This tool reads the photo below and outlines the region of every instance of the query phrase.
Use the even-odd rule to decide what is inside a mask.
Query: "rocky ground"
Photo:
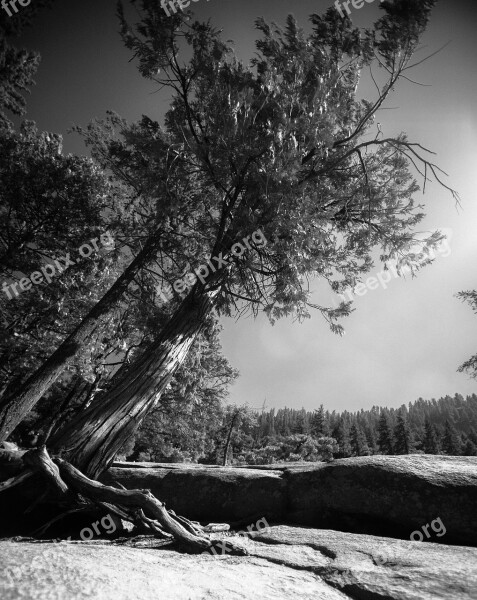
[[[215,600],[255,599],[265,600],[296,599],[331,600],[345,599],[362,600],[423,600],[430,599],[475,600],[477,596],[477,549],[457,546],[399,540],[327,530],[284,526],[274,526],[251,540],[235,536],[234,541],[247,547],[251,556],[240,557],[201,555],[185,555],[164,547],[133,548],[115,545],[107,541],[85,542],[15,542],[7,540],[0,542],[0,597],[4,600],[81,600],[85,599],[112,600]]]

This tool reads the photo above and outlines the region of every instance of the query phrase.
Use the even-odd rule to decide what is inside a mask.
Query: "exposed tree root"
[[[49,456],[46,448],[43,446],[37,449],[28,451],[23,457],[24,464],[37,471],[41,472],[43,476],[45,476],[51,488],[55,490],[61,497],[67,497],[70,493],[69,489],[65,482],[61,479],[57,465],[55,465]]]
[[[55,462],[58,467],[62,478],[68,486],[88,498],[127,507],[143,510],[144,514],[158,522],[166,532],[171,533],[187,550],[196,551],[204,551],[211,547],[211,542],[206,538],[191,532],[169,514],[162,503],[157,500],[149,490],[123,490],[104,485],[85,476],[77,469],[62,459],[57,458]]]
[[[31,512],[35,509],[35,507],[41,504],[41,502],[47,498],[49,493],[48,489],[46,489],[43,493],[38,496],[24,512],[24,514],[27,514]]]
[[[28,469],[18,475],[0,483],[0,492],[10,489],[26,480],[32,476],[34,472],[30,469]]]
[[[245,549],[228,541],[224,544],[221,540],[210,539],[208,534],[220,531],[228,531],[229,526],[225,524],[213,524],[203,527],[198,522],[193,522],[170,511],[148,490],[134,490],[120,489],[102,484],[87,477],[68,462],[60,458],[51,459],[44,446],[28,452],[22,457],[28,470],[13,478],[0,484],[0,492],[24,481],[35,472],[39,472],[47,478],[49,488],[53,489],[63,503],[66,499],[72,508],[46,523],[39,531],[44,532],[52,524],[68,514],[89,508],[95,504],[134,524],[139,530],[162,540],[175,540],[187,553],[210,552],[214,555],[217,548],[226,548],[226,553],[234,555],[248,555]]]
[[[139,518],[136,524],[140,532],[142,530],[147,534],[153,533],[155,537],[161,537],[165,539],[173,539],[172,534],[167,533],[159,524],[156,520],[150,519],[145,515],[143,509],[138,509]]]

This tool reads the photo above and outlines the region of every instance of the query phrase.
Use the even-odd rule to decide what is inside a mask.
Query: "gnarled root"
[[[193,553],[208,552],[215,555],[217,547],[225,548],[227,554],[240,555],[248,555],[245,549],[228,541],[226,543],[208,538],[208,532],[225,531],[230,528],[226,525],[215,525],[203,527],[198,523],[190,521],[170,511],[148,490],[134,490],[120,489],[102,484],[87,477],[71,464],[60,458],[51,459],[44,446],[24,454],[24,462],[29,469],[17,477],[0,485],[0,490],[9,488],[30,476],[35,471],[41,472],[47,479],[49,484],[63,500],[67,499],[71,501],[81,498],[82,504],[88,503],[100,505],[118,516],[135,524],[141,530],[161,539],[175,539],[185,551]]]

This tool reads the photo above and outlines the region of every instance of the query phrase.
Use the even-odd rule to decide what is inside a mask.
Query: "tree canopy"
[[[120,7],[123,40],[138,61],[141,73],[153,82],[172,89],[173,99],[163,127],[145,116],[138,125],[120,125],[121,138],[106,142],[95,127],[88,138],[99,150],[105,166],[121,167],[131,181],[139,182],[158,197],[163,215],[169,218],[168,234],[181,239],[173,256],[179,270],[212,256],[228,255],[230,263],[209,274],[207,287],[221,290],[216,302],[217,310],[228,315],[241,299],[240,310],[265,310],[271,320],[293,313],[299,317],[309,316],[310,277],[324,278],[336,293],[354,285],[373,266],[372,251],[379,247],[384,264],[393,259],[416,266],[412,229],[423,219],[422,207],[412,199],[418,187],[409,169],[413,165],[441,181],[439,169],[424,158],[425,150],[402,134],[395,139],[383,138],[373,128],[375,116],[400,78],[413,66],[410,61],[425,27],[434,1],[418,3],[403,0],[381,4],[385,13],[372,28],[360,31],[330,8],[325,15],[311,15],[312,32],[307,37],[290,15],[284,30],[258,19],[255,25],[263,37],[257,41],[258,56],[246,67],[210,25],[192,22],[179,14],[167,19],[155,1],[134,1],[143,16],[138,26],[129,25]],[[374,99],[359,99],[358,86],[362,72],[377,65],[385,72]],[[233,244],[261,227],[268,241],[264,248],[253,248],[238,259],[229,253]],[[335,321],[350,310],[345,302],[338,309],[315,305],[339,333],[342,327]],[[422,252],[439,241],[436,233],[423,242]],[[159,185],[157,175],[161,165],[168,167]],[[182,55],[193,53],[187,64],[182,64]],[[119,123],[113,116],[104,128]],[[170,275],[166,264],[164,276]]]

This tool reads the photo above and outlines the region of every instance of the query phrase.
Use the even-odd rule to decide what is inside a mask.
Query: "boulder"
[[[425,539],[448,544],[477,545],[477,457],[458,457],[423,455],[361,457],[337,460],[331,463],[284,464],[264,469],[175,464],[117,463],[100,478],[105,483],[113,485],[117,482],[127,488],[151,489],[154,495],[177,513],[202,522],[229,522],[241,527],[264,516],[271,523],[286,523],[406,539],[422,535]],[[33,480],[0,494],[0,512],[9,519],[0,519],[0,535],[27,534],[34,529],[38,510],[25,512],[38,497],[45,482],[38,476]],[[12,460],[0,462],[0,480],[8,478],[21,467],[21,455],[14,453]],[[57,505],[44,506],[42,522],[49,520],[57,513]],[[446,533],[441,536],[429,529],[438,518],[443,525]],[[9,525],[16,528],[8,530]]]
[[[129,463],[112,468],[101,477],[101,481],[108,484],[119,483],[129,489],[150,489],[154,495],[177,513],[199,521],[238,521],[259,516],[264,516],[271,520],[280,521],[286,512],[287,483],[281,471],[267,470],[250,470],[246,469],[195,465],[174,465],[170,464],[156,465],[149,468],[133,467]]]
[[[431,530],[431,538],[437,542],[477,545],[477,457],[457,457],[426,455],[360,457],[337,460],[331,463],[313,463],[275,466],[275,469],[206,467],[201,465],[143,464],[136,466],[132,463],[116,463],[101,479],[106,483],[119,482],[127,488],[148,488],[169,507],[180,513],[201,521],[236,521],[257,515],[265,516],[271,521],[409,539],[412,533],[440,518],[446,529],[445,536],[436,536]]]
[[[444,540],[446,544],[453,543],[468,545],[477,545],[477,458],[424,455],[406,455],[402,456],[378,456],[343,459],[311,468],[298,467],[285,471],[288,487],[288,507],[287,520],[294,523],[365,533],[390,535],[406,539],[414,532],[439,517],[444,524],[447,532],[440,539],[433,534],[434,541]]]

